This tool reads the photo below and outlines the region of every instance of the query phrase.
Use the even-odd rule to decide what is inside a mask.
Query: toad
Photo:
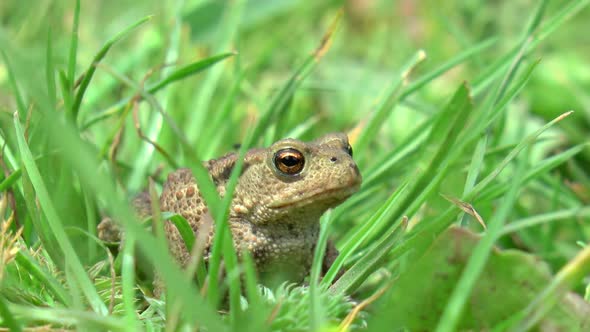
[[[246,249],[251,255],[262,280],[279,275],[285,280],[300,281],[309,273],[319,233],[319,219],[326,210],[339,205],[359,189],[362,177],[352,157],[352,149],[345,134],[333,132],[309,143],[294,139],[281,139],[267,148],[251,149],[246,153],[242,170],[233,195],[228,220],[234,245],[239,256]],[[169,175],[160,197],[161,210],[181,214],[191,226],[197,239],[200,230],[209,230],[205,237],[205,262],[209,257],[209,247],[213,238],[212,218],[189,168],[179,169]],[[238,157],[238,153],[232,153],[204,163],[221,197],[225,195],[227,183]],[[171,252],[183,267],[189,263],[190,255],[178,230],[172,222],[166,221],[165,230]],[[329,267],[337,255],[336,249],[330,243],[323,264],[324,270]],[[148,195],[136,199],[135,206],[149,206]],[[98,233],[104,235],[109,228],[101,223]]]

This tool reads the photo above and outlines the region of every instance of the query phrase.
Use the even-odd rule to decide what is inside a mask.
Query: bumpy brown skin
[[[327,209],[337,206],[358,190],[361,183],[361,175],[350,153],[350,146],[345,134],[334,133],[308,143],[292,139],[280,140],[268,148],[250,150],[246,155],[243,169],[233,196],[230,213],[229,222],[234,244],[239,254],[246,249],[251,253],[257,269],[263,280],[278,273],[284,278],[294,281],[301,281],[309,272],[319,232],[319,218]],[[206,239],[206,254],[213,235],[212,219],[189,169],[180,169],[169,175],[160,198],[161,210],[180,213],[190,224],[196,234],[201,230],[210,230]],[[235,153],[205,163],[220,194],[225,196],[225,187],[237,158]],[[275,152],[287,148],[299,150],[305,158],[303,170],[295,175],[284,174],[275,165]],[[165,228],[171,251],[183,267],[188,263],[190,256],[175,225],[166,221]],[[330,248],[327,260],[334,260],[334,248]]]

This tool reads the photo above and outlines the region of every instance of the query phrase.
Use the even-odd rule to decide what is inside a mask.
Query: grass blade
[[[17,323],[14,316],[11,311],[8,307],[3,296],[0,296],[0,317],[2,317],[2,323],[8,327],[10,331],[18,332],[22,331],[20,324]]]
[[[191,122],[186,124],[185,131],[189,136],[190,142],[199,141],[200,134],[207,125],[207,117],[210,112],[212,98],[222,76],[224,67],[218,66],[209,71],[204,79],[204,81],[194,99],[193,104],[195,107],[196,113]],[[237,35],[247,2],[243,0],[228,2],[224,9],[224,13],[219,24],[219,30],[215,37],[216,42],[214,52],[218,53],[230,48],[235,41]],[[197,153],[201,156],[202,150],[197,145]]]
[[[539,177],[539,175],[547,172],[566,162],[582,151],[589,145],[587,144],[581,144],[560,153],[544,160],[527,172],[524,177],[523,184],[527,183],[533,179]],[[480,194],[478,199],[482,201],[487,201],[492,199],[498,197],[508,190],[509,182],[497,185],[491,185]]]
[[[16,262],[26,271],[40,283],[44,285],[47,289],[58,301],[67,306],[71,305],[72,301],[64,287],[47,271],[40,267],[36,261],[29,254],[19,250],[15,258]]]
[[[108,317],[94,313],[85,311],[73,310],[57,308],[44,308],[28,307],[17,305],[11,305],[10,308],[19,318],[29,321],[40,321],[64,325],[76,325],[81,328],[93,328],[105,331],[127,331],[125,324],[120,318],[116,318],[112,316]]]
[[[48,223],[44,222],[41,217],[41,212],[37,204],[37,200],[35,192],[29,176],[25,170],[22,177],[22,191],[26,207],[28,209],[30,218],[28,219],[28,223],[33,225],[33,227],[41,242],[46,251],[55,263],[58,266],[63,270],[64,267],[63,262],[63,256],[55,238]]]
[[[523,230],[523,229],[565,219],[571,219],[572,221],[586,219],[590,218],[590,207],[581,207],[558,211],[557,211],[516,220],[504,227],[500,235],[505,235]]]
[[[462,274],[454,289],[437,326],[436,332],[446,332],[455,331],[459,322],[464,307],[479,276],[483,270],[494,244],[497,239],[506,220],[509,216],[518,194],[521,188],[522,176],[525,170],[525,160],[520,162],[509,192],[488,224],[487,231],[476,246],[464,269]]]
[[[124,305],[126,326],[131,330],[138,331],[139,323],[137,320],[137,310],[134,302],[135,294],[135,289],[134,285],[135,277],[135,261],[134,254],[136,243],[135,236],[132,232],[126,233],[125,243],[122,254],[121,272],[122,288],[122,297]]]
[[[189,224],[187,220],[181,216],[176,214],[170,217],[163,216],[163,219],[171,221],[177,228],[187,248],[188,252],[192,251],[195,240],[195,234]]]
[[[208,172],[199,161],[193,164],[192,170],[204,199],[208,206],[212,211],[216,211],[221,203],[215,186],[211,180]],[[209,61],[210,59],[203,60],[180,69],[172,73],[168,82],[172,82],[182,77],[186,77],[191,74],[197,73],[224,59],[231,54],[222,54],[222,55],[214,57],[213,61]],[[134,167],[135,169],[129,181],[131,188],[137,188],[138,184],[142,182],[145,175],[148,163],[152,156],[153,149],[142,149]],[[161,130],[161,126],[158,123],[165,118],[163,115],[157,115],[156,121],[152,121],[149,128],[148,137],[156,137]],[[200,160],[198,153],[194,150],[190,155],[196,160]],[[163,84],[161,87],[167,86]]]
[[[74,93],[75,74],[77,59],[78,37],[79,26],[80,12],[80,0],[76,0],[75,9],[74,8],[72,31],[71,35],[68,62],[68,69],[66,77],[67,81],[66,89],[64,91],[64,101],[67,111],[72,115],[73,110],[72,105],[72,97]]]
[[[488,143],[488,136],[486,133],[478,142],[470,164],[468,169],[467,176],[464,187],[463,194],[464,195],[472,190],[483,167],[485,158],[486,150]],[[465,215],[462,215],[460,224],[464,226],[466,224],[466,220]]]
[[[8,77],[10,85],[13,91],[19,113],[23,114],[23,115],[27,113],[27,108],[17,83],[15,73],[14,73],[10,64],[9,59],[7,55],[3,49],[0,49],[0,53],[2,56],[3,60],[8,72]]]
[[[331,223],[332,214],[330,210],[325,213],[320,222],[320,230],[318,240],[315,247],[311,272],[310,276],[309,297],[310,331],[318,331],[325,323],[325,313],[321,305],[319,281],[323,263],[324,255],[326,251],[328,238],[327,236],[329,227]]]
[[[12,187],[13,184],[20,178],[22,174],[22,170],[21,169],[17,169],[17,170],[13,172],[0,183],[0,192],[3,192],[7,190]]]
[[[220,61],[225,59],[230,56],[234,55],[234,53],[224,53],[217,55],[191,63],[180,68],[167,75],[161,80],[151,85],[146,89],[150,94],[154,94],[172,83],[189,76],[197,74],[207,69]],[[81,127],[82,130],[86,130],[93,125],[109,117],[122,113],[126,105],[130,102],[132,97],[129,97],[122,100],[116,104],[88,119]],[[136,83],[135,86],[139,86]]]
[[[426,59],[426,54],[423,50],[419,50],[402,68],[400,75],[394,79],[385,92],[385,96],[383,100],[372,115],[363,129],[358,139],[354,144],[354,148],[362,151],[366,148],[370,140],[372,140],[377,134],[380,128],[391,111],[400,98],[400,89],[406,84],[410,74],[418,64]]]
[[[58,75],[60,86],[60,88],[66,110],[70,110],[73,101],[72,100],[73,97],[69,87],[70,87],[70,83],[66,73],[61,69],[58,70]],[[53,104],[52,107],[56,107]]]
[[[335,294],[349,294],[361,285],[367,278],[371,274],[375,271],[386,256],[390,253],[392,248],[397,244],[407,228],[408,222],[406,217],[396,224],[400,226],[390,230],[376,246],[367,252],[366,259],[360,260],[354,265],[340,278],[329,288],[330,293]]]
[[[571,1],[560,11],[555,15],[546,21],[542,27],[541,27],[536,35],[536,37],[531,44],[534,48],[538,44],[544,40],[558,28],[562,26],[566,21],[570,19],[577,14],[587,6],[590,2],[589,0],[574,0],[576,1]]]
[[[483,191],[498,175],[516,156],[520,151],[534,142],[540,134],[556,123],[562,120],[574,112],[570,111],[565,113],[564,113],[550,122],[546,124],[541,128],[536,131],[518,144],[502,161],[494,170],[494,171],[487,176],[476,185],[466,196],[471,198],[477,194]]]
[[[55,78],[55,69],[53,56],[53,52],[52,37],[51,28],[48,29],[46,52],[46,73],[47,87],[50,105],[57,105],[57,92]]]
[[[479,43],[467,49],[427,74],[422,76],[407,86],[407,88],[401,93],[400,98],[402,100],[420,89],[449,70],[458,65],[488,49],[497,43],[497,38],[490,38]]]
[[[405,191],[407,184],[402,184],[391,195],[385,203],[378,209],[376,213],[372,215],[366,223],[361,224],[361,227],[353,234],[347,237],[347,241],[342,247],[338,256],[331,266],[322,280],[322,285],[326,287],[332,284],[336,275],[342,268],[346,259],[349,258],[374,230],[378,226],[391,220],[398,200]]]
[[[47,221],[53,233],[62,252],[66,258],[66,262],[70,262],[70,268],[74,273],[76,281],[81,288],[94,311],[101,314],[107,314],[107,308],[98,295],[94,286],[87,274],[63,227],[63,225],[54,207],[49,194],[29,148],[25,139],[17,112],[14,116],[14,123],[19,149],[25,169],[32,183]]]
[[[461,85],[443,110],[439,113],[425,142],[420,161],[416,164],[419,174],[413,175],[404,196],[398,203],[392,214],[392,220],[401,220],[402,214],[412,215],[425,201],[428,196],[435,194],[437,187],[450,169],[449,165],[455,156],[449,154],[450,149],[454,146],[460,134],[466,130],[465,126],[473,107],[467,86]],[[376,237],[386,232],[384,225],[376,230],[369,242],[376,241]]]
[[[232,52],[226,52],[228,53],[223,53],[201,60],[192,63],[175,70],[164,78],[147,89],[150,94],[153,94],[170,84],[201,72],[206,69],[219,62],[229,57],[236,55],[238,53]]]
[[[78,115],[82,100],[90,82],[96,70],[96,65],[102,61],[112,46],[133,30],[139,26],[150,20],[153,16],[148,16],[141,19],[117,34],[105,43],[105,44],[94,57],[92,63],[85,72],[75,97],[71,112],[72,112],[72,118],[76,120],[78,119]],[[70,76],[70,80],[73,80],[73,76]],[[78,5],[79,7],[79,0]]]
[[[399,148],[384,156],[375,163],[375,165],[367,170],[368,175],[363,180],[363,186],[369,187],[374,185],[378,185],[383,178],[394,171],[394,167],[398,167],[413,155],[417,155],[417,150],[422,146],[428,137],[428,129],[432,124],[433,121],[431,117],[431,120],[426,121],[418,126],[408,134],[406,138],[399,143]]]
[[[430,244],[433,237],[439,234],[447,228],[453,221],[456,212],[455,207],[450,207],[437,218],[427,223],[418,223],[405,238],[405,239],[389,252],[389,259],[393,261],[400,258],[404,254],[413,249],[418,254]],[[517,145],[500,164],[494,171],[476,185],[473,190],[460,199],[460,201],[468,202],[474,199],[481,191],[489,183],[503,170],[505,166],[515,158],[521,150],[531,145],[540,134],[565,117],[570,113],[565,113],[528,136]]]
[[[151,234],[145,230],[143,226],[129,209],[124,198],[116,191],[112,181],[112,174],[105,174],[104,170],[99,168],[100,163],[96,159],[95,151],[82,142],[78,134],[71,125],[65,125],[56,119],[51,118],[47,120],[45,128],[49,131],[49,137],[60,142],[60,148],[69,151],[77,151],[77,154],[63,154],[64,162],[71,166],[85,187],[94,188],[107,208],[106,212],[122,224],[126,233],[133,233],[138,247],[142,254],[152,266],[158,266],[158,270],[166,284],[168,293],[171,297],[169,301],[182,301],[181,313],[186,322],[205,327],[213,331],[225,331],[226,327],[212,307],[208,306],[197,290],[194,284],[187,279],[170,254],[167,246],[159,241]]]

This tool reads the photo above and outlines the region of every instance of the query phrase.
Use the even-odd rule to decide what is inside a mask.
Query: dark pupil
[[[282,158],[282,163],[286,166],[290,167],[294,166],[298,164],[299,160],[298,158],[292,155],[287,155]]]

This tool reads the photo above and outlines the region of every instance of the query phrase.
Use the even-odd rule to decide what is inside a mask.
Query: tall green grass
[[[443,5],[373,1],[326,2],[278,1],[96,3],[57,0],[28,8],[10,0],[0,4],[0,131],[2,154],[0,189],[8,204],[3,219],[14,213],[10,233],[23,229],[15,256],[0,255],[4,269],[0,279],[0,326],[16,331],[45,324],[81,330],[131,330],[288,331],[348,329],[392,330],[388,289],[423,257],[437,237],[454,224],[483,234],[441,312],[424,312],[437,317],[437,331],[455,331],[461,326],[464,309],[495,245],[529,251],[559,271],[528,306],[495,327],[499,330],[533,328],[569,290],[584,293],[589,266],[586,244],[590,235],[588,203],[590,198],[587,77],[572,74],[586,69],[588,47],[577,33],[589,17],[588,1],[576,0],[561,4],[541,0],[537,6],[506,3],[449,2]],[[322,218],[320,237],[310,278],[302,285],[283,285],[273,290],[259,286],[249,256],[238,262],[227,223],[228,211],[242,164],[236,164],[222,199],[200,161],[237,149],[242,157],[250,147],[263,146],[286,136],[309,140],[331,131],[348,132],[364,181],[360,192]],[[129,209],[129,197],[147,187],[155,197],[168,173],[179,166],[191,168],[215,221],[216,233],[207,270],[196,260],[185,272],[175,265],[161,234],[148,232]],[[125,228],[127,244],[115,259],[96,236],[96,226],[103,215],[113,216]],[[322,259],[328,238],[333,239],[341,253],[325,276],[320,276]],[[151,278],[142,274],[155,268],[167,286],[163,300],[151,297]],[[155,231],[169,217],[183,230],[186,220],[165,213],[152,216]],[[182,232],[190,249],[196,237],[188,232]],[[0,253],[12,252],[4,240]],[[486,224],[483,230],[475,215]]]

